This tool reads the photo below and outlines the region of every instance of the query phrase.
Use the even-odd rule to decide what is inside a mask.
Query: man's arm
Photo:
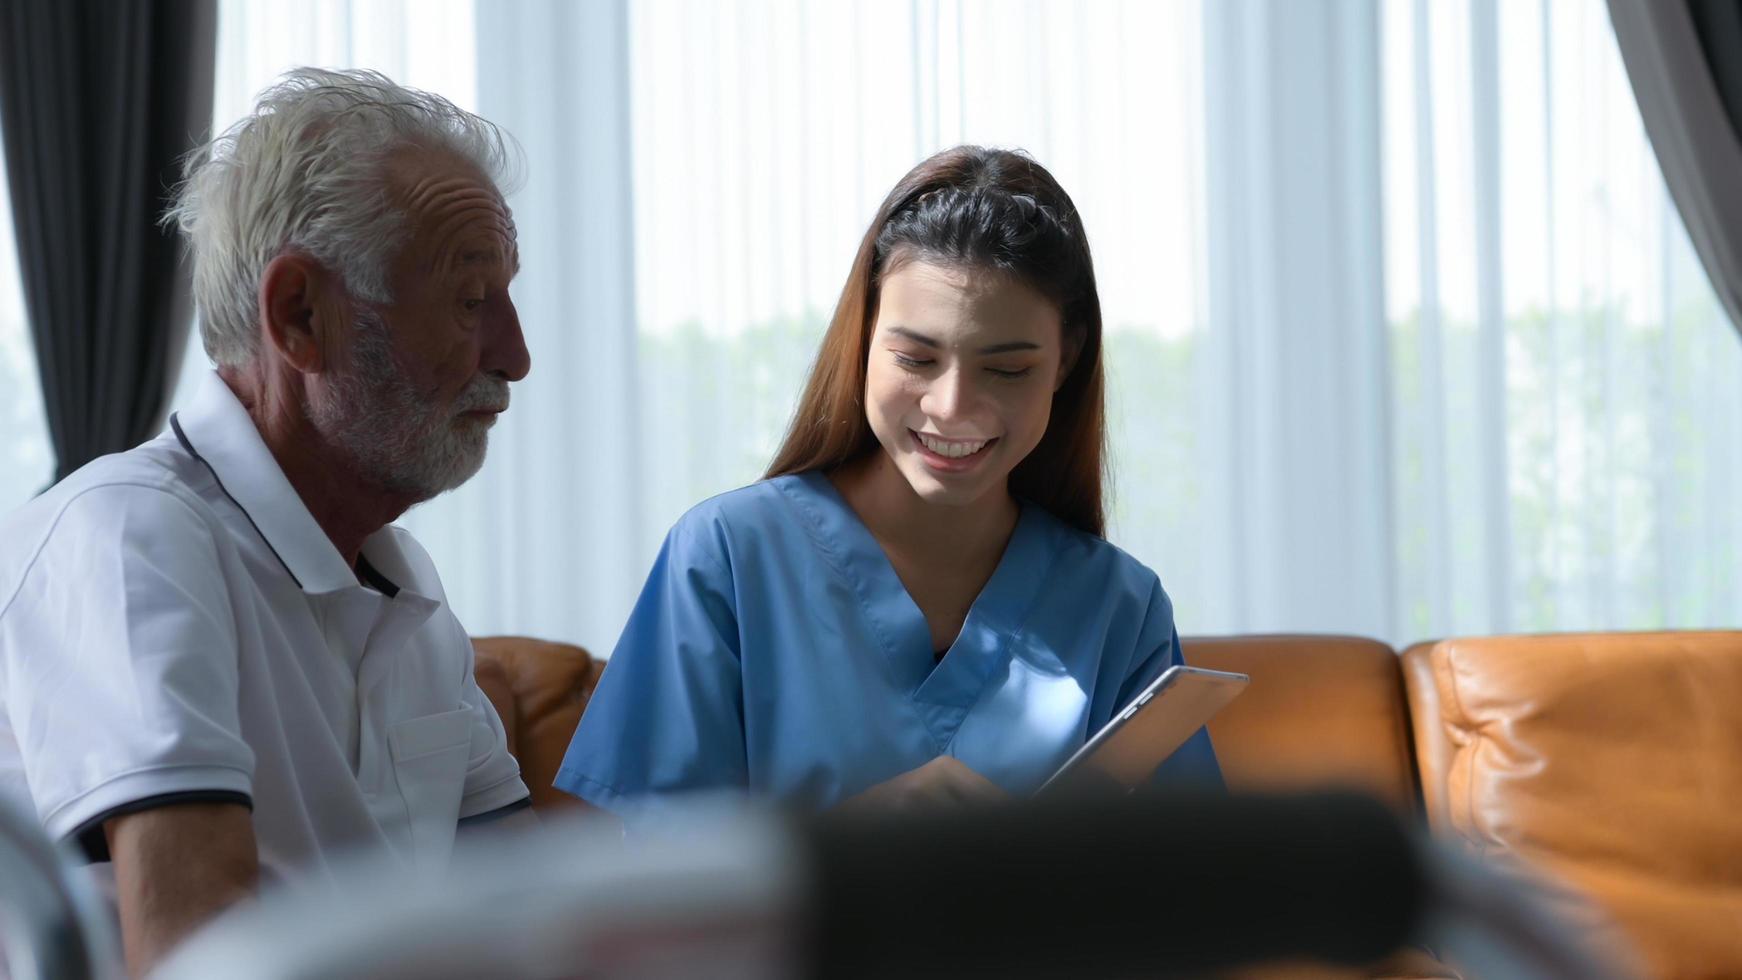
[[[491,842],[495,841],[512,840],[523,834],[537,830],[542,824],[527,798],[494,811],[459,820],[457,840],[469,846],[477,846],[479,841]]]
[[[169,805],[115,818],[103,825],[114,870],[124,953],[130,974],[141,977],[179,942],[222,911],[254,893],[258,877],[258,854],[249,809],[234,803],[189,803]]]

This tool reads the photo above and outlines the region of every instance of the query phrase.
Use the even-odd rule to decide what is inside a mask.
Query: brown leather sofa
[[[1637,950],[1649,975],[1666,978],[1742,978],[1742,632],[1670,632],[1460,639],[1417,645],[1399,655],[1383,643],[1353,637],[1253,636],[1184,640],[1189,663],[1251,674],[1251,688],[1210,725],[1227,782],[1236,790],[1341,786],[1366,791],[1493,863],[1550,873],[1570,888],[1563,911],[1599,943]],[[538,807],[573,804],[549,785],[602,666],[579,647],[511,637],[479,639],[478,680],[498,708]],[[1361,976],[1457,976],[1427,956],[1408,950]],[[1270,967],[1251,975],[1269,977],[1348,976],[1302,964]]]

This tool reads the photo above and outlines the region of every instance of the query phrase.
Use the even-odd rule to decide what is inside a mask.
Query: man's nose
[[[481,366],[484,372],[511,382],[518,382],[530,372],[530,353],[526,345],[517,311],[511,299],[504,293],[486,320]]]

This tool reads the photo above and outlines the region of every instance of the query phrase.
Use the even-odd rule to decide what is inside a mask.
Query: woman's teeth
[[[990,440],[970,441],[966,442],[941,440],[916,432],[919,441],[931,452],[947,458],[961,458],[973,455],[985,447]]]

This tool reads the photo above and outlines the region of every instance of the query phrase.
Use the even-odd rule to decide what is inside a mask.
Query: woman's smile
[[[960,473],[975,469],[989,454],[989,450],[998,443],[999,439],[951,439],[910,429],[918,454],[932,470],[949,473]]]

